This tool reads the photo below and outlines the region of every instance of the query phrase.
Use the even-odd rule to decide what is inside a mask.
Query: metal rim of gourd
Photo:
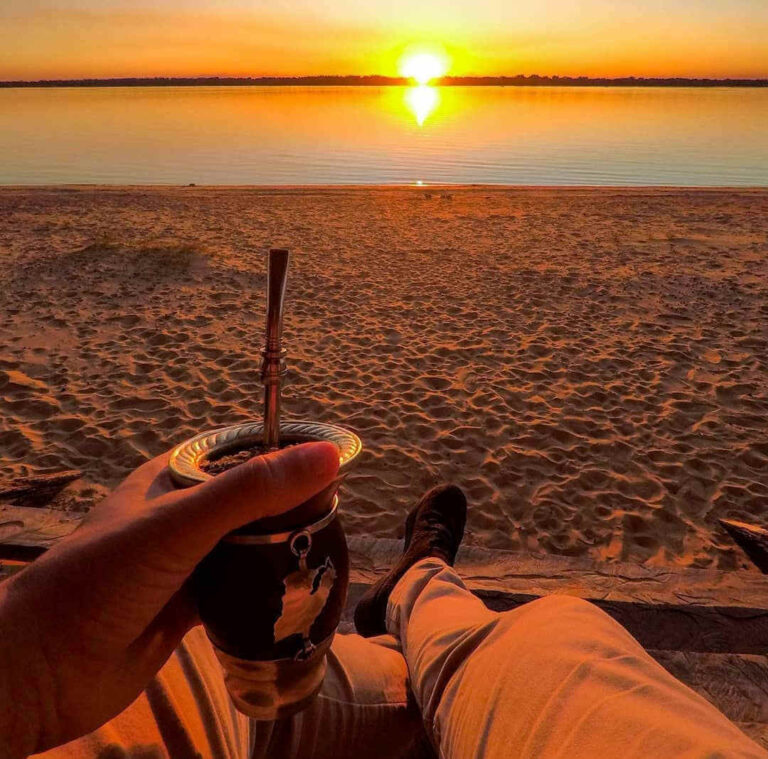
[[[202,467],[205,461],[263,443],[263,420],[248,423],[234,425],[198,434],[178,445],[172,450],[168,466],[173,479],[179,486],[190,486],[212,479],[213,475],[204,471]],[[339,450],[340,470],[347,470],[363,448],[360,438],[349,430],[333,424],[297,420],[293,421],[285,420],[280,423],[280,439],[285,444],[297,444],[305,442],[324,441],[335,443]]]

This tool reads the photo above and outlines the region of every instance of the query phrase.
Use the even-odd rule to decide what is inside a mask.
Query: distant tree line
[[[629,87],[635,86],[680,87],[768,87],[768,79],[736,79],[686,78],[682,77],[670,78],[631,77],[611,78],[592,78],[584,76],[576,77],[560,76],[519,75],[513,76],[479,77],[445,77],[441,83],[456,86],[606,86]]]
[[[133,77],[100,79],[94,78],[70,80],[0,81],[0,88],[21,87],[94,87],[175,86],[402,86],[410,84],[410,80],[404,77],[371,76],[312,76],[290,77],[165,77],[137,78]],[[514,76],[485,76],[445,77],[435,80],[433,84],[445,86],[561,86],[659,87],[768,87],[768,79],[659,78],[637,77],[601,78],[558,76],[518,75]]]

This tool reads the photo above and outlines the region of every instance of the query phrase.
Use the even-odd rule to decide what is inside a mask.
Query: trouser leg
[[[444,759],[558,757],[573,759],[716,757],[762,757],[768,755],[706,701],[674,678],[650,657],[625,629],[594,605],[568,596],[550,596],[501,614],[491,612],[467,590],[454,570],[438,559],[425,559],[413,566],[392,591],[388,609],[388,630],[399,638],[408,665],[412,687],[421,709],[427,734]]]
[[[201,627],[190,632],[140,697],[117,717],[89,735],[46,753],[46,759],[287,759],[395,759],[418,756],[419,746],[426,745],[419,712],[409,688],[407,668],[396,640],[391,635],[367,640],[355,635],[336,637],[328,658],[328,670],[320,694],[308,709],[290,718],[271,723],[251,721],[235,709],[226,690],[222,670]]]
[[[253,737],[250,721],[235,709],[227,693],[222,672],[211,645],[200,626],[187,634],[176,650],[142,693],[128,708],[94,732],[40,755],[48,759],[182,759],[202,757],[209,759],[246,759],[250,754]]]
[[[292,717],[273,723],[254,723],[254,757],[284,759],[394,759],[419,757],[429,753],[420,715],[408,682],[408,672],[398,642],[390,635],[367,639],[355,635],[338,636],[335,640],[328,658],[328,671],[319,696],[308,709]]]

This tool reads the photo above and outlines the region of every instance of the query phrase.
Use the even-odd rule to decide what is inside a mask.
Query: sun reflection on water
[[[440,96],[438,88],[426,85],[420,85],[407,88],[404,93],[405,103],[407,107],[414,116],[419,127],[421,127],[429,116],[433,113],[440,103]]]

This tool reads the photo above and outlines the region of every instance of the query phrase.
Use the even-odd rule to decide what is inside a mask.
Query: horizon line
[[[77,86],[81,87],[130,86],[193,86],[197,85],[242,86],[257,84],[268,86],[299,84],[310,86],[334,85],[347,86],[407,86],[416,84],[406,76],[364,75],[239,76],[159,76],[85,77],[70,79],[1,80],[0,88],[29,87],[56,87]],[[700,86],[763,87],[768,86],[768,78],[730,77],[650,77],[642,76],[598,77],[559,75],[518,74],[514,75],[491,75],[446,76],[433,79],[428,86],[540,86],[568,84],[574,86]]]

